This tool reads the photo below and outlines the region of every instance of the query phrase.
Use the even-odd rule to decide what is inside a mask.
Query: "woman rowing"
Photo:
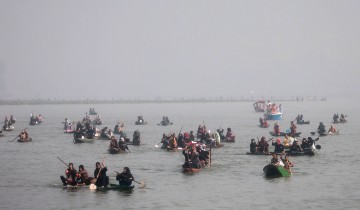
[[[124,167],[123,171],[122,173],[118,173],[116,177],[116,181],[117,180],[119,181],[119,185],[122,186],[131,186],[132,182],[134,179],[133,175],[131,173],[130,169],[128,167]]]

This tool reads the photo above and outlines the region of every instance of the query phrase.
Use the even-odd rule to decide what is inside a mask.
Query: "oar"
[[[268,142],[275,138],[276,137],[273,137],[271,138],[266,142]]]
[[[145,188],[146,184],[144,181],[136,182],[138,181],[132,180],[133,181],[137,183],[137,185],[138,183],[140,188]],[[117,174],[129,179],[129,178],[122,174],[116,171],[115,171]]]
[[[69,167],[69,164],[65,163],[63,160],[58,157],[57,156],[58,159],[68,167]],[[77,171],[74,167],[73,169],[77,174]]]

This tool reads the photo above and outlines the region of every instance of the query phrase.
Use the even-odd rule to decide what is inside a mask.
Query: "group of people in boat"
[[[195,143],[191,143],[187,145],[182,152],[185,158],[185,161],[181,168],[186,169],[190,168],[194,169],[199,169],[206,165],[208,165],[210,162],[210,151],[205,150],[205,149],[202,145]]]
[[[87,185],[94,184],[98,187],[107,187],[109,184],[109,178],[107,175],[107,167],[103,160],[102,163],[98,162],[95,163],[95,169],[93,175],[93,177],[89,176],[88,172],[83,165],[79,165],[78,171],[75,169],[73,163],[69,163],[67,168],[65,172],[65,176],[59,176],[64,186],[82,186]],[[117,173],[116,180],[118,180],[120,186],[131,186],[134,179],[133,175],[128,167],[124,167],[123,172]]]
[[[267,114],[275,114],[280,112],[281,114],[282,112],[282,107],[281,103],[278,107],[275,103],[268,103],[266,106],[266,110]]]
[[[251,139],[250,148],[250,152],[253,153],[269,153],[269,144],[268,142],[272,140],[272,144],[274,147],[274,153],[279,153],[277,154],[284,153],[286,148],[287,150],[288,148],[287,152],[302,152],[306,149],[311,149],[315,141],[315,140],[311,138],[313,137],[303,138],[300,145],[297,139],[287,135],[285,135],[283,143],[282,143],[280,138],[277,138],[275,142],[272,137],[270,140],[266,140],[265,137],[261,137],[261,141],[255,142],[255,139]]]
[[[221,141],[226,142],[235,142],[235,135],[233,135],[231,128],[227,128],[227,132],[225,136],[223,133],[224,133],[224,130],[220,128],[221,129],[217,129],[217,131],[211,134],[211,130],[207,130],[206,125],[199,125],[197,130],[197,134],[196,136],[198,140],[207,144],[208,145],[212,145],[216,146],[216,144],[220,144]]]
[[[83,137],[88,139],[92,139],[96,137],[100,131],[96,128],[96,126],[87,121],[85,124],[84,124],[79,121],[76,126],[76,129],[74,133],[74,138],[83,138]]]
[[[89,115],[97,115],[97,113],[94,108],[90,108],[89,111]],[[86,114],[87,114],[87,113],[86,112]]]
[[[34,116],[32,113],[30,116],[30,125],[35,125],[41,123],[43,119],[43,116],[41,114]]]
[[[25,130],[24,130],[18,135],[19,139],[18,141],[23,142],[31,141],[31,137],[30,139],[28,132]]]
[[[168,125],[172,124],[169,119],[168,116],[163,116],[162,121],[161,120],[160,125]]]
[[[284,159],[281,153],[279,158],[276,153],[273,153],[272,156],[270,163],[276,166],[281,166],[288,170],[289,171],[291,171],[291,169],[289,168],[294,166],[292,162],[289,160],[289,156],[287,155],[285,155]]]
[[[4,131],[10,131],[14,129],[13,124],[15,124],[16,120],[13,116],[14,115],[10,115],[10,119],[8,119],[8,116],[5,116],[5,118],[3,128]]]
[[[303,118],[303,115],[302,114],[298,114],[296,118],[295,119],[297,123],[298,124],[302,124],[306,123]]]
[[[345,116],[346,117],[343,113],[342,115],[341,113],[339,118],[339,114],[334,114],[333,117],[333,123],[341,123],[346,122]]]
[[[111,136],[111,139],[109,147],[109,152],[112,148],[113,149],[120,151],[124,151],[122,152],[130,151],[128,147],[124,138],[123,137],[119,138],[119,141],[117,140],[115,136]]]

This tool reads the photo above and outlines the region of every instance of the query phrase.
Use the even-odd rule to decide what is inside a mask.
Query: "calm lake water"
[[[360,203],[360,160],[359,156],[360,122],[359,99],[330,99],[324,102],[282,102],[284,109],[284,117],[279,123],[282,130],[288,129],[291,121],[299,114],[304,114],[304,120],[311,120],[310,125],[298,125],[298,131],[302,131],[302,137],[308,137],[312,131],[316,131],[319,122],[323,122],[329,128],[334,113],[343,113],[347,115],[348,123],[335,126],[341,131],[340,135],[323,137],[318,142],[323,149],[317,151],[317,155],[312,157],[291,157],[294,166],[292,176],[288,178],[265,179],[262,169],[270,160],[271,156],[257,156],[245,155],[249,150],[250,139],[263,136],[270,137],[269,132],[272,128],[274,122],[270,122],[271,127],[267,129],[258,128],[258,120],[261,114],[254,112],[251,102],[215,103],[184,103],[146,104],[26,105],[0,106],[0,117],[2,121],[6,115],[14,114],[17,119],[14,131],[5,133],[6,136],[0,138],[0,161],[2,168],[0,172],[0,209],[95,209],[263,209],[360,209]],[[181,169],[184,159],[180,152],[167,152],[154,147],[161,139],[163,133],[178,132],[183,127],[182,132],[192,130],[196,132],[198,125],[204,123],[212,132],[220,127],[224,128],[231,127],[236,137],[236,142],[214,150],[212,158],[214,162],[212,166],[192,175],[181,174]],[[73,144],[73,135],[63,133],[61,122],[67,117],[74,121],[81,120],[90,107],[94,107],[105,123],[100,127],[109,126],[112,130],[118,121],[125,122],[125,130],[130,137],[137,128],[141,133],[141,137],[145,145],[137,147],[129,146],[131,153],[116,155],[107,154],[109,141],[99,140],[92,144]],[[135,179],[146,183],[146,189],[140,189],[136,183],[133,191],[129,193],[114,191],[90,191],[87,186],[76,190],[63,189],[59,178],[67,167],[56,158],[58,157],[67,162],[73,162],[76,168],[82,163],[91,175],[95,167],[95,162],[105,159],[111,182],[116,183],[114,170],[121,171],[124,166],[130,167]],[[32,143],[9,142],[25,127],[33,139]],[[41,125],[33,126],[28,125],[30,113],[41,114],[46,118]],[[174,124],[166,127],[158,126],[163,116],[167,116]],[[137,127],[134,123],[140,113],[149,124]]]

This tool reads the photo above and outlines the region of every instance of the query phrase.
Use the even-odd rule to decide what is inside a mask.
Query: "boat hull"
[[[282,113],[278,113],[274,114],[266,114],[266,120],[281,120],[282,118]]]
[[[93,143],[95,139],[80,138],[74,138],[74,143]]]
[[[27,138],[29,139],[18,139],[17,141],[21,143],[25,143],[33,141],[32,140],[32,138]]]
[[[281,166],[276,166],[272,164],[266,165],[263,169],[264,172],[266,177],[272,178],[279,177],[289,177],[291,174],[291,172],[283,167]]]

